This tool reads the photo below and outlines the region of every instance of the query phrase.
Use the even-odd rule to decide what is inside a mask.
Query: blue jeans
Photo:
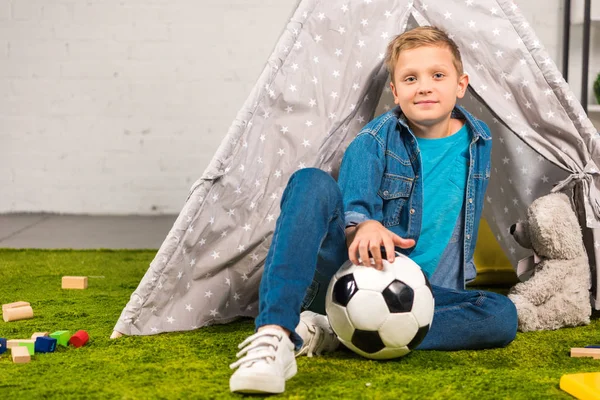
[[[324,171],[314,168],[305,168],[295,172],[290,178],[281,200],[281,212],[276,224],[272,242],[266,259],[259,291],[259,314],[255,321],[256,327],[273,324],[281,326],[292,332],[291,338],[298,350],[302,344],[302,338],[295,332],[301,310],[306,309],[325,315],[325,295],[330,279],[344,262],[348,260],[342,194],[335,180]],[[453,350],[490,348],[507,346],[515,337],[517,326],[517,315],[515,306],[507,297],[491,292],[475,290],[462,290],[448,289],[431,283],[435,300],[435,310],[431,328],[417,349]]]

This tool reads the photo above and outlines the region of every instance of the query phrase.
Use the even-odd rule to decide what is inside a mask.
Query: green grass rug
[[[57,251],[0,249],[0,304],[22,300],[30,302],[35,314],[33,319],[6,323],[0,320],[0,337],[12,339],[29,338],[33,332],[84,329],[90,334],[90,342],[80,349],[59,347],[55,353],[35,354],[29,364],[12,364],[9,352],[0,356],[0,399],[78,398],[137,399],[197,399],[242,398],[229,392],[228,383],[231,372],[228,365],[234,361],[238,343],[253,331],[252,321],[248,320],[186,332],[110,340],[109,336],[123,308],[155,255],[155,251]],[[448,352],[416,351],[401,359],[383,362],[366,360],[349,351],[340,351],[320,357],[298,359],[298,375],[288,382],[285,394],[276,397],[298,399],[528,399],[572,398],[559,389],[559,380],[562,374],[600,371],[600,360],[568,357],[570,348],[600,343],[600,323],[595,319],[590,326],[547,332],[519,333],[515,341],[504,349]],[[88,290],[61,290],[61,277],[65,275],[89,276]]]

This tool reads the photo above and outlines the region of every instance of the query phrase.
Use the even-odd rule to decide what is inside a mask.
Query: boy
[[[435,300],[435,311],[431,328],[418,349],[456,350],[501,347],[511,342],[516,335],[517,321],[516,309],[507,297],[488,292],[465,290],[465,282],[475,278],[475,269],[472,259],[490,170],[491,136],[487,126],[456,105],[456,99],[464,97],[468,84],[457,45],[443,32],[433,27],[420,27],[398,36],[387,47],[386,64],[391,75],[391,87],[397,108],[376,118],[364,127],[345,151],[337,184],[331,176],[319,169],[308,168],[297,171],[291,176],[281,200],[281,213],[277,221],[272,243],[266,259],[259,294],[259,314],[256,320],[257,332],[240,344],[239,360],[230,366],[237,369],[230,379],[230,389],[235,392],[279,393],[284,391],[285,381],[296,374],[295,349],[301,354],[334,350],[339,344],[324,315],[324,298],[329,280],[346,260],[382,270],[382,246],[388,262],[393,262],[395,250],[404,253],[419,264],[430,280]]]

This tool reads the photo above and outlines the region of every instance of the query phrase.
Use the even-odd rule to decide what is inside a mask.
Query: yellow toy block
[[[3,313],[7,310],[11,308],[21,307],[26,306],[30,306],[30,303],[28,302],[23,301],[19,301],[17,302],[5,304],[2,305],[2,311]]]
[[[29,363],[31,359],[31,356],[27,348],[22,346],[16,346],[12,348],[11,349],[13,363]]]
[[[600,399],[600,373],[595,372],[593,373],[583,373],[563,375],[560,380],[560,389],[570,394],[578,399],[585,400],[596,400]]]
[[[31,339],[35,341],[37,337],[49,337],[49,332],[34,332],[36,333],[32,334]]]
[[[88,281],[87,277],[83,276],[63,276],[62,279],[62,289],[86,289],[88,286]]]

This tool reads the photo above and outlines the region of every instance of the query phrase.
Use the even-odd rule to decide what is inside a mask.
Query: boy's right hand
[[[347,240],[349,260],[356,265],[362,265],[374,267],[378,270],[382,270],[383,266],[381,252],[381,247],[385,248],[388,262],[393,262],[395,258],[395,246],[402,248],[409,248],[415,245],[414,239],[405,239],[395,234],[383,226],[379,221],[373,220],[368,220],[357,225],[347,236]],[[370,260],[369,250],[374,260],[374,265],[369,261],[364,260]],[[359,263],[357,252],[363,262]]]

